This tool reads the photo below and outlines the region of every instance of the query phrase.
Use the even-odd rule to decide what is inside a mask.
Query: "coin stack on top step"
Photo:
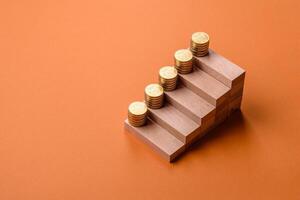
[[[160,85],[164,88],[165,91],[171,91],[175,89],[176,89],[176,87],[178,75],[176,68],[173,66],[165,66],[161,68],[160,67],[159,74],[159,81]]]
[[[194,56],[200,57],[204,56],[208,54],[209,44],[209,35],[207,33],[203,32],[197,32],[192,34],[191,42],[191,46],[190,49],[192,52]]]
[[[131,103],[128,108],[128,120],[131,125],[137,127],[142,126],[146,123],[147,117],[148,109],[145,103],[143,102],[136,101],[136,102]]]
[[[192,52],[188,49],[179,49],[181,50],[177,50],[174,55],[175,66],[178,72],[179,73],[183,74],[187,74],[191,72],[192,72],[193,66],[193,56]]]
[[[149,84],[145,89],[145,100],[148,107],[154,109],[158,109],[162,107],[164,102],[164,91],[163,87],[158,84],[154,83],[156,84]]]

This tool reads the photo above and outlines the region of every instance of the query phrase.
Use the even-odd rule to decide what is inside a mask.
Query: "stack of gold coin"
[[[164,88],[165,91],[171,91],[175,89],[176,88],[177,80],[178,75],[177,72],[176,68],[172,66],[165,66],[161,68],[160,67],[159,74],[159,81],[160,85]]]
[[[208,54],[209,44],[209,35],[207,33],[203,32],[197,32],[192,34],[191,43],[191,44],[190,48],[194,56],[195,56],[199,57],[204,56]]]
[[[147,112],[148,110],[146,104],[143,102],[136,101],[136,102],[131,103],[128,108],[128,120],[131,125],[137,127],[142,126],[146,123],[147,117]]]
[[[158,84],[149,84],[145,89],[145,100],[148,107],[154,109],[158,109],[162,107],[164,102],[164,91],[162,87]]]
[[[181,50],[177,50],[174,55],[175,66],[178,72],[182,74],[187,74],[191,72],[193,68],[193,56],[192,52],[188,49],[179,49]]]

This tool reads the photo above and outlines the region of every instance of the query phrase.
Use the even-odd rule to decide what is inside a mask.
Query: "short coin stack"
[[[192,34],[191,43],[191,44],[190,48],[194,56],[200,57],[204,56],[208,54],[209,44],[209,35],[207,33],[203,32],[197,32]]]
[[[159,81],[160,85],[164,88],[165,91],[171,91],[175,89],[176,88],[177,80],[178,76],[176,68],[172,66],[165,66],[161,68],[160,67],[159,74]]]
[[[131,125],[137,127],[142,126],[146,123],[147,117],[147,112],[148,110],[146,105],[144,102],[140,102],[136,101],[136,102],[131,103],[128,108],[128,120]]]
[[[188,49],[179,49],[181,50],[177,50],[174,55],[175,66],[178,72],[179,73],[183,74],[187,74],[191,72],[193,68],[193,56],[192,52]]]
[[[164,102],[164,89],[158,84],[149,84],[145,89],[145,100],[148,107],[154,109],[158,109],[162,107]]]

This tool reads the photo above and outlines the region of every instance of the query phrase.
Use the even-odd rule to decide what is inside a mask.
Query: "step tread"
[[[151,146],[166,159],[170,161],[173,159],[180,153],[184,150],[184,143],[179,140],[166,130],[160,126],[156,123],[149,119],[148,118],[147,123],[145,126],[139,127],[135,127],[129,124],[129,123],[127,118],[125,121],[125,127],[128,129],[137,136],[143,139],[143,141],[150,145]]]
[[[225,84],[226,86],[231,87],[234,82],[239,82],[240,80],[238,79],[243,79],[245,72],[245,70],[241,68],[227,59],[220,55],[214,52],[213,50],[209,49],[209,53],[207,56],[199,57],[195,57],[196,61],[198,61],[198,67],[213,76],[218,80]]]
[[[230,88],[226,86],[222,83],[211,76],[205,72],[196,67],[195,67],[192,73],[188,74],[181,74],[179,75],[182,82],[196,93],[212,104],[215,105],[219,102],[223,101],[224,98],[229,94]]]
[[[199,123],[203,117],[208,117],[206,116],[214,110],[215,110],[215,106],[214,106],[210,104],[198,95],[193,92],[189,89],[183,86],[179,85],[177,89],[173,91],[167,92],[165,92],[167,98],[172,105],[174,102],[172,101],[175,101],[177,105],[182,106],[195,116],[197,118],[197,123]],[[189,115],[186,113],[185,113],[185,114]]]
[[[165,104],[162,108],[158,109],[149,109],[151,118],[161,126],[165,128],[169,131],[179,139],[184,142],[186,142],[192,139],[199,129],[200,125],[195,122],[181,112],[173,106],[167,103],[165,103]]]

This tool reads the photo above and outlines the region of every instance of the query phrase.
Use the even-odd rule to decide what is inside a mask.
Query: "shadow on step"
[[[228,137],[229,134],[235,135],[239,134],[239,135],[244,133],[249,127],[245,118],[243,114],[240,110],[238,110],[231,114],[229,118],[209,132],[192,145],[181,155],[174,160],[173,161],[174,164],[190,154],[197,153],[196,151],[200,151],[202,148],[206,148],[206,145],[215,141],[221,139],[225,137]]]

